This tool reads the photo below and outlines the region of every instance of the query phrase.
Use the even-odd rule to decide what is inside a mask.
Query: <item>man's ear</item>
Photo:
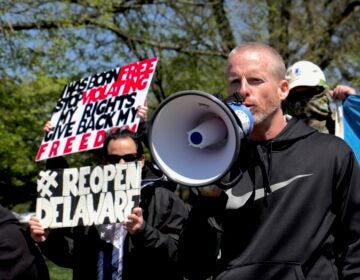
[[[281,81],[280,82],[278,91],[279,93],[279,97],[281,101],[284,101],[287,97],[289,93],[289,84],[287,80],[283,80]]]

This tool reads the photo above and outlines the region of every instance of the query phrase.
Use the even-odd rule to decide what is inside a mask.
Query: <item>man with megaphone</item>
[[[236,184],[228,189],[214,187],[210,190],[199,184],[194,184],[203,194],[196,197],[188,220],[183,229],[179,242],[179,251],[180,259],[185,275],[189,279],[204,279],[211,277],[224,280],[253,279],[360,279],[360,176],[359,167],[353,152],[343,140],[332,135],[322,134],[295,118],[286,118],[281,108],[281,103],[287,98],[289,85],[285,78],[285,65],[282,58],[275,49],[263,43],[247,43],[237,47],[229,54],[226,73],[229,93],[238,91],[243,100],[243,104],[250,110],[254,120],[254,126],[249,136],[241,139],[236,160],[229,169],[230,177],[241,175]],[[172,162],[163,164],[161,159],[157,161],[168,167],[173,166]],[[207,149],[207,153],[217,153]],[[221,154],[217,155],[221,162]]]

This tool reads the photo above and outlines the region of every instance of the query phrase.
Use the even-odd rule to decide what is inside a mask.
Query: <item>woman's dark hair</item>
[[[103,145],[103,155],[107,155],[107,148],[110,141],[110,140],[123,139],[129,137],[133,139],[136,145],[137,153],[138,155],[142,155],[144,154],[143,147],[141,141],[141,136],[123,127],[116,127],[111,129],[107,132]]]
[[[51,158],[47,159],[45,166],[45,169],[64,169],[69,167],[69,165],[67,161],[64,157],[53,157],[55,158]]]

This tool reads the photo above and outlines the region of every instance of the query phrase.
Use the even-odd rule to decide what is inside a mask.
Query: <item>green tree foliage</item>
[[[0,122],[0,199],[6,197],[2,204],[12,206],[20,202],[25,202],[36,193],[36,174],[38,173],[40,166],[34,163],[34,159],[38,146],[41,141],[42,134],[41,130],[45,122],[49,117],[56,100],[63,86],[63,81],[59,81],[48,77],[42,76],[32,82],[16,84],[10,79],[3,79],[0,85],[0,105],[1,109]]]
[[[304,59],[312,61],[320,66],[325,72],[332,85],[347,82],[355,86],[359,87],[358,79],[360,58],[358,54],[358,47],[360,40],[359,24],[360,18],[360,1],[350,1],[346,0],[332,1],[286,1],[268,0],[266,4],[270,7],[268,17],[268,25],[270,33],[269,42],[275,45],[282,53],[289,64]]]
[[[302,59],[310,60],[322,66],[331,85],[342,83],[360,87],[358,46],[360,42],[359,19],[360,1],[348,0],[327,1],[261,0],[234,1],[216,0],[184,0],[172,1],[150,0],[107,1],[97,0],[18,0],[10,1],[0,0],[0,104],[2,112],[0,116],[0,196],[9,206],[26,200],[27,192],[18,190],[34,190],[36,175],[43,163],[35,163],[33,159],[42,136],[41,127],[50,116],[51,111],[67,82],[132,62],[155,56],[160,58],[149,94],[150,110],[155,109],[160,102],[173,93],[188,89],[194,89],[210,92],[226,93],[224,77],[224,63],[228,53],[237,43],[248,41],[260,41],[269,43],[279,50],[289,64]],[[82,164],[92,160],[80,155],[73,155],[69,161]],[[9,195],[15,192],[23,195]]]
[[[10,79],[4,79],[0,85],[0,106],[2,109],[0,119],[0,203],[8,207],[12,207],[19,203],[24,204],[21,209],[29,211],[34,209],[34,205],[27,202],[33,203],[36,196],[36,183],[37,175],[44,166],[44,162],[35,163],[34,159],[36,155],[38,147],[41,142],[43,135],[42,129],[46,121],[49,120],[57,100],[60,96],[67,80],[52,77],[40,76],[33,81],[16,84]],[[97,155],[95,151],[93,153],[89,153],[85,156],[81,154],[77,154],[66,156],[67,160],[73,166],[91,164]]]

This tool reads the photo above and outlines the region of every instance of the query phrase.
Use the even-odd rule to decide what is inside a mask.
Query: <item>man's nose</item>
[[[243,79],[240,84],[236,92],[237,92],[239,96],[243,99],[249,94],[249,86],[246,80],[244,79]]]
[[[247,92],[248,88],[248,84],[246,80],[244,79],[242,79],[240,85],[239,84],[239,89],[238,89],[240,94],[243,94]]]

